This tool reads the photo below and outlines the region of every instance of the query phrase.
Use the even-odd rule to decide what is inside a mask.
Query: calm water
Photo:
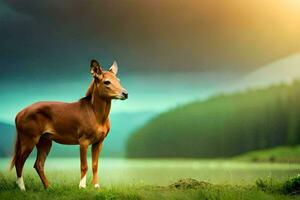
[[[244,163],[231,161],[213,160],[175,160],[171,159],[141,160],[119,159],[105,159],[100,159],[99,167],[100,177],[103,184],[110,184],[114,185],[119,184],[146,184],[167,185],[181,178],[193,178],[204,181],[208,181],[212,183],[245,184],[252,183],[259,178],[263,178],[272,177],[278,179],[284,179],[290,176],[296,175],[300,173],[300,164],[280,164],[258,163]],[[46,162],[46,175],[49,175],[50,180],[57,176],[72,176],[74,180],[77,180],[80,174],[79,158],[48,158]],[[0,168],[1,172],[10,176],[14,176],[15,171],[8,172],[9,159],[0,159]],[[33,166],[34,162],[34,158],[29,158],[26,163],[25,170],[25,175],[34,172]],[[88,173],[90,178],[91,174],[91,166]],[[89,159],[89,167],[91,162]]]

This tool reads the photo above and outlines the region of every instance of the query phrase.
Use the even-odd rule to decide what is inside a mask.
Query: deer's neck
[[[92,95],[91,102],[94,112],[96,116],[96,118],[99,124],[104,124],[108,119],[108,117],[110,112],[111,106],[111,100],[109,99],[105,99],[100,96],[96,88],[95,86]]]

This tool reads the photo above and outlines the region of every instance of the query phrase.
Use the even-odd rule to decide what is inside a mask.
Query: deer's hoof
[[[21,191],[26,191],[25,186],[23,179],[23,177],[19,177],[19,179],[18,177],[16,182]]]
[[[80,190],[82,187],[83,189],[86,188],[86,175],[80,180],[79,186]]]

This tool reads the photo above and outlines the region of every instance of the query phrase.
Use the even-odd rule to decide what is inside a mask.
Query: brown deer
[[[15,152],[11,164],[11,170],[15,165],[17,176],[17,184],[21,190],[26,190],[22,176],[22,172],[25,161],[34,148],[37,147],[37,157],[34,166],[45,188],[49,187],[48,181],[44,173],[44,163],[52,145],[52,141],[62,144],[74,145],[79,144],[80,148],[81,179],[79,184],[79,188],[86,188],[86,174],[88,169],[87,158],[87,149],[91,144],[92,158],[93,183],[95,188],[99,188],[98,177],[98,160],[99,154],[102,148],[103,141],[107,135],[110,129],[109,115],[111,106],[112,99],[119,99],[124,100],[128,98],[128,92],[122,86],[119,80],[116,76],[118,69],[116,61],[108,71],[104,71],[96,60],[92,60],[90,68],[93,79],[86,93],[85,97],[76,102],[71,103],[57,102],[38,102],[31,105],[19,112],[16,117],[15,121],[17,132],[15,148]]]

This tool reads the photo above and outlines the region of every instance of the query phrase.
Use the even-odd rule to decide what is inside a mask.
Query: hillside
[[[300,143],[300,82],[295,82],[290,85],[278,85],[265,89],[253,90],[227,95],[221,95],[213,97],[203,102],[195,102],[182,106],[159,115],[134,133],[130,138],[127,145],[127,157],[203,157],[207,158],[216,157],[226,157],[236,155],[253,150],[262,149],[279,145],[294,145]]]
[[[234,157],[233,159],[241,161],[260,162],[269,162],[296,163],[300,163],[300,145],[296,145],[298,146],[291,146],[293,147],[286,146],[282,146],[274,148],[262,150],[253,151]]]

